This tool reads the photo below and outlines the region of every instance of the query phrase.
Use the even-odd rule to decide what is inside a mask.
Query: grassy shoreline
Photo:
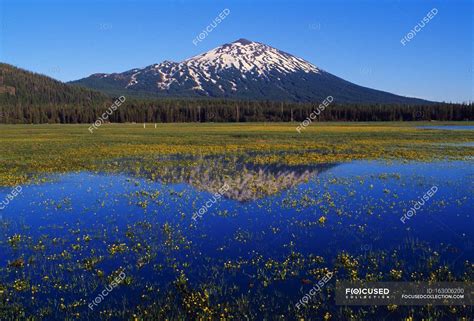
[[[409,123],[405,122],[323,123],[312,123],[300,133],[295,130],[298,123],[294,123],[190,123],[158,124],[156,130],[151,123],[144,129],[142,124],[105,124],[91,134],[88,130],[89,124],[69,125],[0,125],[0,186],[11,186],[37,179],[44,174],[85,170],[92,171],[115,171],[119,169],[109,165],[111,161],[129,158],[140,160],[139,166],[155,166],[159,169],[158,159],[163,156],[176,155],[206,156],[213,155],[243,156],[248,163],[267,164],[280,163],[294,165],[339,162],[364,159],[369,160],[431,161],[444,159],[451,160],[463,160],[474,157],[474,149],[452,145],[442,145],[446,143],[464,143],[474,141],[474,131],[456,131],[420,129],[417,126],[442,125],[474,125],[474,122],[423,122]],[[178,159],[175,164],[167,164],[171,166],[181,164]]]

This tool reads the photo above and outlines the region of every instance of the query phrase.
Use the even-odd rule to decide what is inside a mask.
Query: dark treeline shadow
[[[303,121],[317,110],[318,104],[289,103],[262,101],[238,101],[190,99],[167,99],[165,100],[128,100],[109,116],[107,121],[120,123],[127,122],[147,122],[158,123],[181,122],[278,122]],[[455,121],[474,120],[474,109],[472,104],[454,104],[440,103],[425,106],[353,104],[329,105],[313,119],[319,121]],[[101,100],[94,103],[92,98],[90,102],[74,102],[65,104],[25,102],[10,104],[0,103],[0,123],[91,123],[98,119],[109,108],[113,101]]]

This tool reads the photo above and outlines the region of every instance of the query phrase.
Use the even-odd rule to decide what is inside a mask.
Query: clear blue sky
[[[296,0],[278,1],[217,1],[103,0],[55,0],[0,0],[0,61],[8,63],[65,81],[74,80],[99,72],[120,72],[137,67],[142,67],[165,60],[179,61],[239,38],[262,42],[303,58],[323,69],[354,83],[403,95],[441,101],[464,101],[473,100],[474,83],[473,46],[473,0],[415,1],[386,0],[340,1],[300,1]],[[225,8],[230,9],[230,15],[203,41],[196,46],[191,41]],[[405,47],[399,41],[434,7],[439,12]]]

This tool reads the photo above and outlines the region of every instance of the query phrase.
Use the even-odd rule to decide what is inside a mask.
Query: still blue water
[[[472,125],[444,125],[440,126],[421,126],[418,128],[427,129],[446,130],[474,130],[474,126]]]
[[[247,292],[265,293],[286,305],[294,304],[311,285],[302,285],[302,279],[318,280],[309,270],[315,266],[293,267],[297,274],[285,276],[284,281],[264,283],[258,275],[267,261],[283,262],[296,253],[306,258],[322,257],[317,266],[335,270],[340,253],[347,253],[361,261],[368,255],[397,256],[371,268],[385,275],[400,261],[404,262],[402,279],[407,280],[412,272],[430,272],[426,265],[433,255],[437,258],[435,265],[446,265],[458,279],[465,271],[464,261],[474,259],[474,162],[400,163],[357,161],[324,167],[302,180],[297,172],[293,177],[294,184],[265,196],[255,192],[239,198],[242,193],[231,188],[230,192],[214,202],[203,216],[194,221],[191,216],[211,198],[216,190],[198,189],[191,183],[166,184],[129,176],[83,172],[53,176],[51,182],[24,186],[21,194],[10,202],[3,211],[0,232],[0,284],[6,287],[10,302],[24,306],[30,315],[36,314],[45,302],[57,306],[62,297],[66,303],[81,302],[74,310],[91,317],[97,312],[88,310],[87,305],[108,283],[97,276],[97,269],[108,275],[121,268],[132,280],[129,285],[117,288],[102,305],[102,309],[125,305],[129,309],[164,296],[163,292],[173,287],[178,271],[185,271],[190,287],[197,288],[206,282],[223,282],[225,288],[237,288],[225,294],[231,298]],[[438,190],[404,224],[400,218],[435,185]],[[33,296],[31,291],[16,291],[12,288],[15,281],[24,279],[40,288]],[[11,263],[21,258],[26,262],[22,268],[12,268]],[[123,243],[127,249],[113,254],[111,247]],[[93,258],[99,258],[92,268],[86,268],[84,263]],[[230,262],[239,266],[230,272],[222,267]],[[2,188],[0,192],[0,200],[4,199],[11,189]],[[359,273],[368,273],[369,269],[363,262]],[[339,268],[339,278],[348,277],[344,270]],[[285,173],[303,169],[287,167]],[[59,318],[57,313],[49,318]]]

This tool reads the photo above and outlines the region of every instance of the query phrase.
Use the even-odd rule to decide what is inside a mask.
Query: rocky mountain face
[[[100,73],[72,82],[73,84],[104,91],[115,95],[120,94],[136,96],[165,97],[217,97],[221,98],[267,100],[306,102],[318,102],[332,95],[337,103],[374,103],[427,104],[424,100],[405,97],[356,85],[331,74],[302,59],[267,45],[243,39],[234,42],[223,45],[197,56],[192,57],[181,62],[168,61],[119,73],[108,74]]]

